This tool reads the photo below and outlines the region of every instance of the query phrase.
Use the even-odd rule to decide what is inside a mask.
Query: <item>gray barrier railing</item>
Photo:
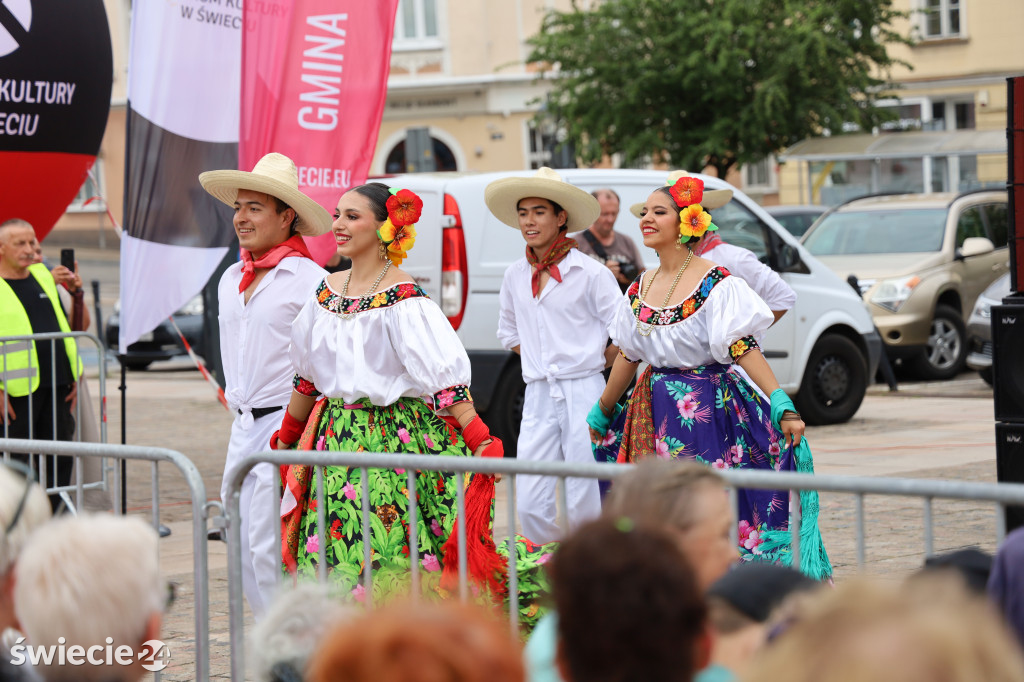
[[[240,527],[231,520],[240,518],[240,487],[247,473],[257,464],[267,462],[277,465],[311,465],[315,467],[316,495],[322,501],[324,493],[323,466],[346,466],[360,469],[362,481],[366,481],[368,469],[405,469],[408,478],[410,567],[416,567],[412,572],[412,598],[418,598],[418,550],[416,532],[416,471],[500,474],[505,476],[510,487],[507,501],[509,562],[508,594],[518,595],[515,541],[517,518],[515,502],[515,474],[557,476],[559,504],[565,510],[567,477],[613,480],[630,469],[631,465],[587,463],[523,462],[519,460],[359,452],[289,451],[267,451],[246,457],[235,470],[228,489],[227,516],[229,611],[232,680],[245,680]],[[865,545],[863,499],[865,495],[922,497],[924,504],[924,551],[927,556],[933,554],[933,540],[931,506],[934,499],[955,499],[992,502],[997,513],[996,540],[1001,541],[1005,534],[1004,506],[1024,504],[1024,484],[995,484],[891,478],[855,477],[762,471],[716,470],[729,486],[732,508],[736,509],[738,488],[799,491],[812,490],[854,494],[857,499],[857,544],[858,568],[863,566]],[[459,532],[458,574],[460,599],[468,599],[468,588],[464,530],[464,498],[461,484],[457,489],[456,510]],[[318,580],[327,581],[326,548],[326,504],[318,504],[317,532],[319,539]],[[364,566],[370,566],[369,487],[362,485]],[[794,503],[790,521],[793,565],[799,569],[800,505]],[[365,570],[363,577],[368,606],[372,607],[373,571]],[[510,627],[518,629],[518,608],[510,607],[509,611]],[[281,546],[279,524],[276,529],[276,548]],[[737,531],[733,523],[734,542]]]
[[[192,511],[194,600],[196,665],[194,678],[203,682],[209,679],[209,582],[208,578],[207,527],[208,507],[205,485],[199,472],[193,462],[180,452],[162,448],[122,445],[15,439],[0,438],[0,450],[30,453],[41,453],[71,456],[148,461],[152,463],[152,524],[155,530],[160,528],[159,499],[159,482],[158,463],[165,462],[172,464],[179,470],[188,486]]]
[[[67,338],[90,340],[96,347],[99,372],[99,431],[101,443],[107,443],[105,347],[97,336],[88,332],[53,332],[28,335],[0,337],[0,387],[5,386],[8,379],[34,377],[39,371],[39,367],[30,362],[29,367],[21,370],[9,370],[7,365],[8,355],[29,350],[31,342],[36,344],[38,354],[48,351],[53,358],[57,344]],[[85,484],[81,461],[75,460],[75,481],[67,485],[59,485],[57,481],[48,481],[47,466],[33,466],[46,493],[61,495],[70,504],[69,494],[73,491],[76,495],[75,508],[80,509],[83,504],[83,491],[97,489],[109,491],[108,468],[104,461],[100,460],[101,479]],[[51,362],[50,391],[52,421],[50,434],[57,434],[57,393],[54,387],[56,383],[56,366]],[[76,400],[75,413],[75,441],[79,443],[82,439],[82,400]],[[29,423],[28,439],[34,439],[33,400],[27,400],[28,414],[23,416]],[[9,438],[10,426],[5,412],[0,430],[0,437]],[[38,454],[40,460],[57,453],[46,451]],[[50,461],[55,479],[57,474],[57,463]],[[82,396],[82,387],[84,377],[80,377],[78,397]],[[3,458],[8,460],[11,451],[4,449]],[[41,384],[37,391],[46,390]]]

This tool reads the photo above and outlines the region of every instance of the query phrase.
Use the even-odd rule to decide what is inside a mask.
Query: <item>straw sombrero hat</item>
[[[705,210],[709,211],[721,207],[730,201],[733,195],[732,190],[709,190],[705,189],[700,204]],[[678,170],[670,173],[664,186],[673,186],[680,178],[692,176],[686,171]],[[643,202],[634,204],[630,207],[630,211],[636,217],[640,219]]]
[[[560,205],[567,213],[567,232],[575,232],[589,228],[600,215],[600,207],[597,200],[587,192],[562,180],[555,171],[547,167],[542,167],[532,177],[507,177],[492,182],[485,188],[485,202],[492,213],[502,222],[519,230],[517,202],[523,198],[536,197],[547,199]]]
[[[240,189],[262,192],[279,199],[295,210],[298,217],[296,229],[299,234],[306,236],[317,236],[330,231],[332,220],[328,211],[299,190],[297,168],[291,159],[279,153],[269,153],[260,159],[251,172],[235,170],[217,170],[200,173],[199,180],[204,189],[215,198],[233,207]]]

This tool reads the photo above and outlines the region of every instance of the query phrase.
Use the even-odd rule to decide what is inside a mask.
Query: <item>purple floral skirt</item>
[[[619,455],[627,409],[623,411],[613,423],[601,445],[595,448],[595,459],[600,462],[631,461],[651,455],[666,459],[684,459],[698,462],[716,469],[755,469],[781,471],[797,471],[791,446],[786,448],[782,435],[771,423],[770,404],[730,365],[710,364],[692,369],[651,368],[650,377],[650,411],[654,448],[653,453],[626,453],[620,460]],[[790,508],[788,491],[738,489],[739,552],[744,559],[778,560],[789,551],[788,540],[781,545],[777,539],[789,534],[772,533],[773,541],[762,547],[767,532],[788,530]]]

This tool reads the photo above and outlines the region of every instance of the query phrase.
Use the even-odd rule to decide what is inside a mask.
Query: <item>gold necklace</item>
[[[352,274],[351,268],[349,274],[345,281],[341,294],[343,299],[343,304],[340,313],[342,318],[346,320],[350,319],[360,307],[358,303],[350,309],[344,302],[347,297],[350,282]],[[393,262],[389,259],[384,267],[371,286],[368,291],[357,298],[360,302],[367,297],[372,296],[388,271]]]
[[[680,280],[683,273],[693,257],[693,251],[690,250],[684,262],[678,271],[667,293],[661,308],[666,308]],[[642,336],[646,337],[650,335],[655,327],[654,323],[647,323],[641,322],[637,317],[636,326],[637,330]],[[659,268],[651,278],[641,295],[641,305],[643,305],[649,291],[657,274],[660,272],[660,265]]]

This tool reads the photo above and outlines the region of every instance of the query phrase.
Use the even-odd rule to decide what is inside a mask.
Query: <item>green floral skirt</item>
[[[311,467],[291,467],[284,479],[298,502],[297,508],[283,519],[285,570],[301,579],[316,579],[322,543],[330,581],[342,593],[357,601],[366,601],[362,511],[363,477],[359,467],[324,467],[324,501],[318,499]],[[422,400],[406,398],[383,408],[364,401],[354,405],[330,398],[316,409],[299,444],[300,449],[435,455],[457,457],[471,457],[459,431],[437,415]],[[374,601],[378,603],[409,592],[412,578],[409,539],[409,504],[407,471],[399,469],[368,469],[365,484],[369,489],[371,565]],[[456,485],[468,486],[476,474],[422,471],[416,475],[416,534],[419,557],[418,566],[422,593],[443,597],[452,596],[441,584],[441,574],[446,562],[444,547],[452,533],[456,518]],[[519,617],[526,628],[532,627],[542,610],[541,602],[549,586],[543,567],[556,545],[538,545],[516,536]],[[319,504],[325,504],[326,522],[323,538],[316,533]],[[471,582],[472,593],[483,602],[488,598],[483,587]],[[496,547],[507,567],[508,547],[504,541]]]

